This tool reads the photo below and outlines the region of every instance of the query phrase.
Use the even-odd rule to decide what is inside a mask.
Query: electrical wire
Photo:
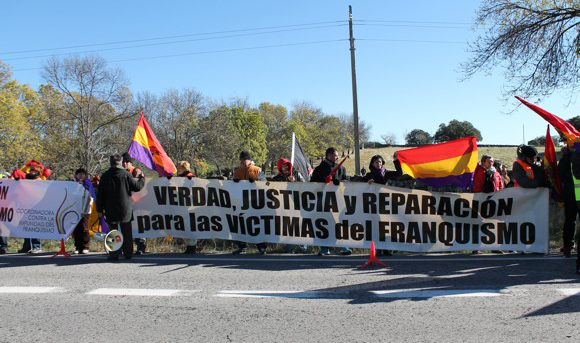
[[[330,40],[316,41],[295,43],[272,45],[251,47],[230,49],[217,50],[198,52],[187,53],[179,54],[165,55],[145,57],[116,60],[109,61],[109,63],[123,62],[145,60],[165,58],[197,55],[228,52],[252,50],[293,46],[303,45],[318,44],[335,42],[344,41],[348,41],[348,39],[338,39],[336,40]],[[26,69],[21,69],[13,70],[13,72],[39,70],[44,68],[30,68]]]
[[[219,34],[252,31],[267,30],[283,28],[303,26],[308,26],[329,24],[347,22],[347,20],[343,20],[341,21],[333,21],[313,23],[299,24],[286,25],[266,27],[259,28],[243,29],[220,31],[201,33],[181,35],[170,36],[150,38],[130,40],[100,43],[61,47],[39,49],[5,52],[0,52],[0,55],[16,54],[25,53],[46,51],[61,50],[98,46],[130,43],[150,41],[159,40],[181,38],[198,36]]]

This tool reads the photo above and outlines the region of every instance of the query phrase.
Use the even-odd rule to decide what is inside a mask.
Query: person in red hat
[[[298,171],[299,170],[294,169],[290,161],[282,157],[277,163],[279,173],[271,179],[272,181],[279,182],[303,182],[304,180],[302,176]],[[287,244],[286,249],[287,253],[293,254],[295,249],[296,245],[291,244]],[[301,253],[306,253],[307,249],[306,245],[300,245],[297,250]]]
[[[23,168],[14,170],[11,176],[12,179],[41,180],[46,180],[51,174],[51,170],[44,167],[41,163],[34,160],[30,160]],[[42,247],[40,239],[34,238],[26,238],[24,240],[22,248],[17,252],[22,253],[26,253],[33,254],[42,252]]]

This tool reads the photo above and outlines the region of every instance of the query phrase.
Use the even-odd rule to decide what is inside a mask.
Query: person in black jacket
[[[568,147],[562,147],[562,156],[558,163],[558,170],[561,178],[563,193],[565,213],[565,219],[563,227],[563,246],[562,250],[565,257],[570,257],[574,241],[574,236],[576,225],[576,219],[579,213],[579,210],[576,201],[574,183],[572,173],[572,156]]]
[[[100,217],[104,216],[110,230],[115,230],[119,228],[123,236],[123,253],[126,259],[130,259],[133,254],[133,239],[131,222],[133,218],[131,193],[139,191],[144,187],[144,174],[138,173],[135,178],[124,169],[122,163],[123,159],[120,154],[115,154],[110,157],[110,163],[111,167],[101,176],[97,198],[97,211]],[[109,253],[109,259],[114,260],[118,260],[119,252],[120,249]]]
[[[384,168],[385,162],[381,155],[376,155],[372,157],[369,166],[369,172],[363,177],[363,181],[365,181],[371,184],[375,183],[379,184],[386,185],[388,180],[395,179],[403,175],[403,174],[400,162],[399,163],[398,159],[396,151],[393,156],[394,163],[396,171],[388,171]],[[393,251],[389,250],[377,250],[377,255],[382,255],[391,256]]]
[[[396,171],[388,171],[384,168],[385,162],[381,155],[376,155],[372,157],[369,166],[369,172],[363,177],[363,181],[370,183],[368,184],[376,183],[385,185],[389,179],[390,180],[395,179],[403,175],[402,168],[397,156],[396,151],[393,156],[393,162],[395,166]]]
[[[514,162],[512,172],[515,187],[530,188],[547,187],[548,185],[543,167],[535,163],[535,159],[538,153],[536,147],[525,145],[519,145],[517,151],[518,159]]]
[[[332,172],[338,165],[338,161],[339,157],[337,149],[331,147],[327,149],[325,154],[326,158],[322,161],[320,165],[315,168],[311,177],[310,182],[320,182],[325,183],[327,176],[330,176]],[[335,185],[339,185],[340,181],[344,181],[348,180],[348,176],[346,170],[344,166],[341,166],[332,177],[332,180]],[[330,254],[329,247],[321,247],[320,251],[318,254],[319,256],[328,255]],[[342,248],[340,253],[343,255],[349,255],[353,252],[348,248]]]

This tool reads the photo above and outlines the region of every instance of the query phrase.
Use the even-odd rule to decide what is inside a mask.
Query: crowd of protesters
[[[339,157],[337,149],[328,148],[322,161],[313,171],[309,182],[333,183],[338,185],[341,181],[364,182],[431,191],[489,193],[512,187],[533,188],[550,186],[537,151],[533,146],[521,145],[517,148],[517,158],[511,171],[499,161],[488,155],[483,155],[474,173],[472,186],[467,190],[452,186],[434,189],[403,173],[396,152],[393,157],[394,170],[390,171],[385,168],[385,159],[378,154],[371,158],[367,173],[360,177],[349,177],[344,167],[338,163]],[[108,259],[117,260],[121,252],[126,259],[130,259],[134,251],[133,242],[136,246],[135,254],[144,254],[146,250],[146,240],[142,238],[133,240],[131,225],[133,218],[131,193],[140,191],[144,186],[145,177],[141,170],[133,166],[133,159],[126,153],[122,155],[117,154],[110,157],[110,167],[99,179],[94,177],[93,182],[97,189],[96,207],[99,217],[104,216],[110,229],[119,229],[125,238],[120,250],[109,252]],[[577,217],[580,213],[580,153],[569,147],[563,147],[558,167],[562,183],[565,208],[565,220],[563,228],[563,256],[570,257],[574,245],[574,237]],[[241,181],[304,182],[304,178],[288,159],[281,158],[277,164],[278,174],[271,178],[267,178],[262,170],[252,162],[252,155],[247,151],[242,151],[239,158],[240,166],[233,172],[232,179],[235,183]],[[91,213],[91,199],[83,212],[81,220],[75,229],[73,235],[76,253],[85,254],[89,252],[90,235],[89,230],[89,217]],[[31,166],[26,174],[17,169],[10,177],[14,178],[40,180],[45,171],[43,165],[38,163]],[[26,238],[18,253],[38,253],[42,250],[40,240]],[[187,161],[179,161],[177,165],[177,177],[195,178]],[[185,254],[196,254],[197,239],[185,239]],[[81,168],[75,172],[75,181],[83,183],[89,176],[85,169]],[[307,246],[286,245],[286,252],[293,253],[297,250],[301,253],[307,253]],[[246,252],[247,242],[237,242],[233,254],[240,254]],[[268,249],[266,243],[256,243],[259,254],[264,255]],[[0,254],[6,252],[7,244],[6,237],[0,239]],[[330,255],[330,247],[320,247],[318,255]],[[352,251],[348,248],[341,248],[339,254],[350,255]],[[378,254],[391,255],[393,251],[383,250]],[[575,269],[580,273],[580,255]]]

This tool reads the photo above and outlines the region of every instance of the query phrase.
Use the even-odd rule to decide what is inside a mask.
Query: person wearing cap
[[[257,180],[262,181],[267,181],[264,174],[260,168],[252,164],[251,159],[251,153],[245,150],[240,153],[239,161],[240,159],[240,167],[235,170],[233,176],[233,181],[238,182],[241,180],[247,180],[253,182]],[[244,252],[247,246],[247,242],[236,241],[237,249],[232,252],[236,255]],[[266,243],[258,243],[256,245],[261,255],[265,255],[267,246]]]
[[[97,196],[97,211],[100,218],[104,216],[107,224],[111,230],[120,230],[123,235],[123,243],[122,248],[118,250],[110,252],[108,258],[111,260],[118,260],[121,249],[126,260],[132,258],[133,252],[133,238],[131,221],[133,220],[133,203],[131,197],[132,192],[139,192],[144,186],[144,177],[141,172],[136,179],[123,168],[123,159],[120,154],[110,155],[110,168],[102,175]]]
[[[281,158],[277,163],[277,166],[279,173],[271,179],[276,182],[303,182],[304,180],[302,176],[298,170],[294,168],[291,162],[285,158]],[[296,247],[296,245],[292,244],[286,244],[286,252],[292,254],[293,254]],[[301,253],[306,253],[307,249],[306,245],[300,245],[297,250]]]
[[[176,166],[177,172],[177,177],[186,177],[190,179],[196,176],[191,172],[191,167],[189,162],[185,161],[179,161]],[[183,239],[186,245],[186,249],[183,254],[197,254],[196,247],[197,243],[197,239],[193,238],[194,239]]]
[[[517,154],[518,158],[513,165],[512,175],[514,183],[514,187],[530,188],[545,187],[547,186],[547,182],[543,168],[535,163],[535,159],[538,153],[535,147],[527,145],[520,145],[517,149]]]
[[[128,171],[134,178],[139,178],[137,177],[143,173],[140,169],[133,166],[134,160],[126,151],[122,156],[123,160],[122,164],[124,169]],[[146,248],[146,238],[135,238],[134,242],[136,246],[136,250],[135,254],[140,255],[145,254]]]

